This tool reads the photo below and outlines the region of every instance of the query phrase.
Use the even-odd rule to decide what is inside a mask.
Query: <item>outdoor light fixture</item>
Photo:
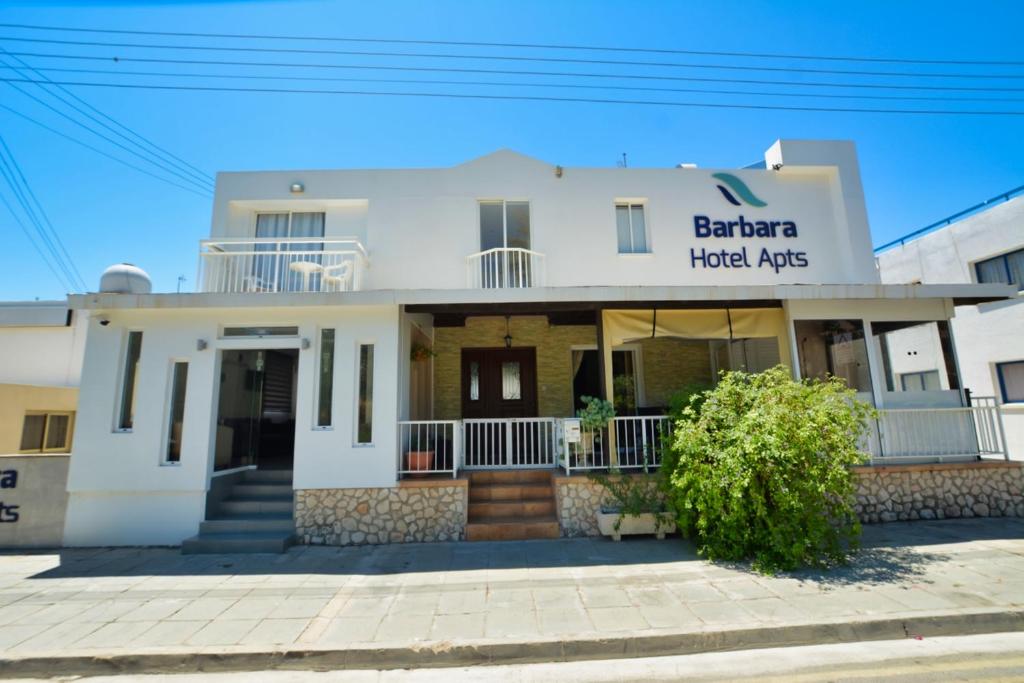
[[[304,184],[297,182],[290,184],[290,189],[291,193],[295,194],[299,194],[304,192]]]
[[[506,315],[506,335],[504,336],[505,348],[510,350],[512,347],[512,338],[509,327],[510,325],[510,316]]]
[[[311,344],[310,340],[307,338],[302,338],[301,343],[301,349],[306,350],[310,348]]]
[[[204,339],[198,339],[196,343],[196,347],[197,351],[201,351],[205,350],[208,346],[208,342]]]

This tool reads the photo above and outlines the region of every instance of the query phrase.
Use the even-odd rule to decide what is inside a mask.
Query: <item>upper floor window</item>
[[[975,266],[978,283],[1000,283],[1013,284],[1020,290],[1024,290],[1024,249],[1019,249],[1003,255],[977,262]]]
[[[1004,403],[1016,402],[1024,402],[1024,361],[1012,361],[1014,362],[997,363],[996,368],[1002,399]]]
[[[531,249],[530,213],[528,201],[480,201],[480,243],[481,251],[498,248],[512,248]]]
[[[129,331],[124,358],[124,365],[122,374],[121,395],[121,401],[118,416],[117,427],[118,431],[131,431],[134,423],[136,388],[138,371],[143,335],[142,331]]]
[[[246,291],[303,291],[318,290],[320,285],[319,279],[323,270],[323,244],[325,217],[324,212],[282,212],[278,213],[259,213],[256,217],[256,237],[259,241],[254,247],[255,254],[252,260],[251,272],[247,279]],[[298,241],[309,237],[309,242]]]
[[[649,253],[647,241],[646,224],[643,204],[627,203],[617,203],[615,207],[618,242],[618,254]]]
[[[25,414],[19,451],[25,453],[41,453],[56,452],[65,453],[70,451],[74,412],[33,412]]]

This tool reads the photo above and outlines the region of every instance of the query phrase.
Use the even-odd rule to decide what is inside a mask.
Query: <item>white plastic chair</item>
[[[349,291],[351,287],[353,272],[353,267],[351,261],[346,261],[336,265],[324,267],[321,279],[321,291]]]

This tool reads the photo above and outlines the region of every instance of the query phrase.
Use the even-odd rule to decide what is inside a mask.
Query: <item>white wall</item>
[[[967,283],[976,281],[974,264],[981,260],[1024,247],[1024,197],[1019,197],[878,254],[877,258],[882,281],[886,283]],[[973,306],[956,307],[956,316],[951,323],[963,384],[976,396],[1000,396],[995,363],[1024,359],[1024,296],[1018,295],[1016,299]],[[1015,459],[1024,459],[1024,403],[1003,405],[1004,422],[1011,454]]]
[[[371,262],[364,289],[465,288],[467,256],[480,250],[478,201],[488,199],[529,200],[531,213],[532,248],[546,256],[546,281],[549,286],[824,283],[877,283],[856,156],[852,143],[824,141],[781,141],[768,154],[782,165],[781,170],[726,170],[745,181],[766,207],[733,206],[719,192],[713,169],[564,168],[559,178],[554,165],[505,150],[450,168],[413,170],[352,170],[222,173],[218,175],[211,236],[252,236],[257,212],[277,210],[325,210],[327,236],[364,235]],[[694,215],[725,221],[792,220],[797,224],[797,238],[695,238]],[[625,200],[645,203],[651,255],[618,255],[614,203]],[[693,268],[691,249],[736,252],[746,247],[751,268]],[[757,266],[762,247],[772,252],[803,251],[810,265],[776,270]],[[299,196],[288,191],[292,182],[301,182],[306,190]]]
[[[271,309],[135,310],[95,313],[90,325],[68,488],[70,494],[65,532],[66,545],[177,544],[196,532],[205,514],[205,496],[213,466],[212,459],[219,387],[220,350],[227,348],[300,348],[302,338],[311,340],[310,348],[299,351],[294,480],[295,488],[324,488],[390,486],[396,482],[395,422],[397,417],[398,306],[372,307]],[[375,343],[373,422],[375,442],[369,446],[354,446],[357,349],[359,343]],[[335,328],[334,423],[330,429],[314,428],[319,329]],[[173,361],[189,361],[189,368],[180,465],[162,464],[166,444],[171,369]],[[126,433],[115,431],[125,342],[128,330],[143,330],[133,430]],[[223,325],[298,325],[299,337],[255,340],[218,338]],[[199,338],[209,343],[205,350],[196,349]]]
[[[67,324],[69,311],[66,302],[14,302],[0,304],[0,359],[0,383],[71,387],[79,386],[85,340],[85,324],[89,313],[80,310],[72,312],[70,324]]]

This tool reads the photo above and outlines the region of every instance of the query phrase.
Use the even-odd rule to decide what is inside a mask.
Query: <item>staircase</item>
[[[215,512],[200,524],[199,534],[183,541],[181,550],[185,554],[234,553],[283,553],[294,541],[292,470],[248,470],[219,504]]]
[[[469,473],[469,513],[466,535],[467,541],[488,541],[556,538],[560,537],[560,529],[555,514],[555,502],[551,470],[516,470],[512,471],[481,471]]]

